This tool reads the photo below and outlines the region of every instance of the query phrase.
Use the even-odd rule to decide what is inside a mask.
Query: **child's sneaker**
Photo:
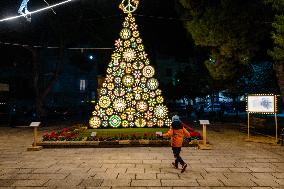
[[[176,169],[178,169],[178,165],[176,165],[173,161],[172,164]]]
[[[182,164],[182,168],[181,173],[183,173],[186,169],[187,165],[186,162],[183,166]]]

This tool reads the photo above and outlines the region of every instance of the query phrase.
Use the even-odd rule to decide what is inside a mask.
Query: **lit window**
[[[80,83],[80,91],[85,91],[86,87],[86,80],[82,80],[81,78]]]

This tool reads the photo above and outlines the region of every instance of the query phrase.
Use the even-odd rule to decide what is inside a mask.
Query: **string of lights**
[[[22,17],[26,17],[30,15],[44,11],[50,9],[52,10],[53,8],[64,4],[69,3],[73,1],[76,1],[74,0],[67,0],[53,5],[47,6],[43,8],[33,11],[29,12],[30,13],[23,14],[16,16],[8,17],[0,20],[0,22],[3,22],[12,20]]]
[[[15,43],[5,42],[1,42],[0,40],[0,46],[1,44],[4,45],[16,46],[27,47],[37,48],[54,49],[60,49],[60,47],[56,46],[51,46],[35,45],[31,45]],[[111,50],[114,48],[109,48],[105,47],[107,48],[101,47],[103,48],[95,47],[68,47],[64,49],[71,50],[82,50],[80,51],[89,50]]]

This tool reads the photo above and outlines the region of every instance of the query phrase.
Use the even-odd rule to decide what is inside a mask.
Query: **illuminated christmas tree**
[[[101,88],[98,101],[93,112],[93,116],[90,120],[90,126],[94,128],[103,127],[117,127],[121,126],[126,127],[152,127],[156,125],[160,127],[170,125],[171,121],[168,117],[168,110],[164,104],[164,99],[161,90],[157,88],[159,85],[158,80],[154,78],[155,70],[151,65],[143,46],[142,40],[139,36],[138,28],[132,13],[137,9],[139,2],[138,0],[129,0],[125,6],[127,0],[123,0],[119,7],[127,14],[123,23],[123,27],[120,33],[120,38],[115,41],[115,49],[111,57],[111,60],[106,71],[106,77]]]

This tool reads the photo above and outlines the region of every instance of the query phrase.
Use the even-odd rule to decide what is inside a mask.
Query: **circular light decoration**
[[[127,67],[125,70],[126,73],[129,74],[133,71],[132,70],[130,67]]]
[[[106,72],[109,74],[112,74],[112,69],[111,68],[107,68]]]
[[[157,102],[156,101],[155,99],[151,98],[148,100],[148,104],[151,106],[155,106]]]
[[[110,116],[113,114],[113,109],[112,108],[108,108],[106,111],[106,114]]]
[[[130,122],[129,125],[130,127],[134,127],[134,123],[132,122]]]
[[[141,38],[137,38],[136,41],[138,43],[142,43],[142,39]]]
[[[97,112],[97,115],[101,117],[105,116],[105,110],[101,108],[101,110],[100,108]]]
[[[147,82],[147,78],[146,77],[142,77],[141,80],[142,83],[146,83]]]
[[[126,63],[124,62],[120,62],[120,68],[125,69],[126,67]]]
[[[119,39],[115,41],[115,46],[119,48],[120,47],[123,45],[123,41],[120,39]]]
[[[134,60],[136,56],[136,54],[135,50],[131,49],[126,49],[123,53],[123,58],[128,62],[130,62]]]
[[[127,118],[128,121],[134,121],[134,115],[128,115]]]
[[[137,43],[136,42],[132,42],[131,45],[132,48],[136,48],[137,47]]]
[[[134,121],[136,122],[134,122],[137,127],[142,127],[146,126],[146,122],[147,123],[145,119],[141,118],[139,118]]]
[[[147,127],[153,127],[154,123],[152,121],[148,121],[147,123]]]
[[[156,95],[159,95],[157,96],[161,95],[162,91],[159,89],[156,90]]]
[[[138,61],[137,61],[133,63],[133,68],[137,70],[141,70],[144,66],[144,64],[142,62]]]
[[[133,37],[137,38],[138,36],[139,38],[139,32],[137,30],[133,32]]]
[[[148,104],[144,101],[143,100],[139,101],[136,105],[136,109],[140,112],[144,112],[147,111],[148,107]]]
[[[129,39],[131,36],[131,30],[127,28],[123,28],[120,33],[121,38],[127,40],[125,39]]]
[[[102,121],[102,125],[103,127],[107,127],[108,125],[108,121]]]
[[[109,117],[106,115],[103,117],[103,120],[107,121]]]
[[[127,28],[128,26],[129,28],[129,22],[125,21],[124,23],[123,21],[123,27]]]
[[[129,122],[127,120],[123,120],[125,121],[122,121],[122,126],[124,127],[128,127],[129,126]]]
[[[139,94],[135,94],[134,96],[135,100],[140,100],[141,99],[141,95]]]
[[[143,75],[147,78],[153,77],[155,73],[155,71],[153,67],[149,65],[147,67],[146,65],[143,69]]]
[[[170,119],[166,119],[165,124],[165,125],[169,127],[170,125],[171,127],[171,123],[172,123]]]
[[[142,94],[142,99],[145,100],[147,100],[149,98],[149,94],[145,93]]]
[[[148,80],[146,86],[147,84],[147,88],[149,88],[151,90],[156,90],[157,89],[159,85],[157,80],[158,79],[152,78]]]
[[[92,112],[92,115],[95,116],[97,115],[97,111],[96,110]]]
[[[133,74],[135,78],[140,78],[142,74],[141,74],[140,70],[135,70]],[[140,80],[139,81],[140,83]]]
[[[101,88],[100,92],[102,96],[103,95],[106,95],[108,91],[107,90],[106,88]]]
[[[127,108],[126,110],[126,114],[130,115],[134,115],[136,113],[135,109],[130,107],[131,108]]]
[[[122,79],[122,83],[127,87],[131,87],[133,85],[134,81],[134,80],[133,76],[129,75],[125,75]]]
[[[125,95],[125,93],[126,93],[124,88],[122,88],[118,87],[120,88],[116,88],[114,89],[114,93],[116,96],[120,96],[120,97]]]
[[[154,108],[154,113],[156,117],[161,118],[161,119],[166,117],[168,112],[168,110],[166,106],[162,105],[159,105]]]
[[[101,124],[101,119],[99,117],[95,116],[91,118],[89,122],[90,126],[93,128],[98,128]]]
[[[114,100],[113,105],[114,110],[118,112],[123,112],[125,109],[127,105],[124,99],[119,98],[119,99]]]
[[[114,115],[110,117],[109,122],[110,126],[115,127],[119,127],[121,123],[121,119],[118,115]]]
[[[164,98],[162,96],[158,96],[156,99],[157,102],[159,103],[163,103],[164,102]]]
[[[127,116],[124,112],[122,115],[121,113],[121,117],[124,121],[127,117]]]
[[[112,55],[112,59],[115,60],[119,60],[121,56],[119,53],[113,53]]]
[[[110,98],[106,96],[102,96],[99,100],[99,105],[103,108],[107,108],[111,103],[110,99],[108,99]]]
[[[144,46],[145,45],[142,44],[138,45],[138,49],[139,51],[143,51],[144,50]]]
[[[164,121],[160,119],[157,121],[157,126],[160,127],[162,127],[164,125]]]
[[[121,78],[120,77],[116,77],[114,81],[116,84],[122,83],[121,82]]]
[[[124,43],[125,48],[126,47],[129,47],[131,44],[132,43],[128,40],[127,39]]]
[[[147,111],[146,113],[145,111],[144,117],[148,120],[149,120],[153,117],[153,113],[149,111]]]
[[[111,75],[107,75],[105,79],[108,83],[112,82],[114,77]]]
[[[108,83],[107,87],[109,91],[110,90],[113,90],[115,86],[114,85],[113,83]]]

